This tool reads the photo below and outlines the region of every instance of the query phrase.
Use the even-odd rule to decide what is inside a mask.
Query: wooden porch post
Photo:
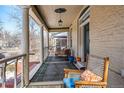
[[[29,10],[30,6],[25,6],[21,7],[23,8],[23,26],[22,24],[23,30],[23,53],[27,54],[26,55],[24,59],[23,68],[23,76],[24,74],[23,78],[25,86],[27,86],[29,83]]]
[[[41,26],[40,29],[41,29],[40,34],[40,62],[43,63],[44,61],[44,43],[43,30],[43,26]]]
[[[67,47],[70,48],[71,46],[71,39],[70,41],[71,37],[70,34],[71,36],[70,31],[66,32],[68,33],[67,38]]]
[[[48,56],[49,54],[49,30],[48,32]]]

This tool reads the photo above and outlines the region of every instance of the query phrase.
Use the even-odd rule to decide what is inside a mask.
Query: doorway
[[[87,54],[89,54],[90,50],[89,52],[90,47],[90,43],[89,34],[89,23],[87,23],[86,25],[85,23],[83,30],[84,28],[84,61],[86,61]]]
[[[50,52],[49,56],[63,56],[64,54],[64,49],[67,48],[67,33],[69,32],[50,32],[49,35],[49,54]]]

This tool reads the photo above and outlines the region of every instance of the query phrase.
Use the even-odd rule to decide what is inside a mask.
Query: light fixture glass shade
[[[58,22],[59,26],[62,26],[63,21],[60,19]]]

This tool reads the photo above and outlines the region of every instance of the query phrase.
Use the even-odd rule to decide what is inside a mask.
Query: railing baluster
[[[3,72],[3,78],[2,76],[3,80],[2,87],[5,88],[6,86],[6,62],[4,63]]]
[[[14,62],[6,63],[8,62],[15,59],[16,60],[15,65],[15,73],[14,78],[15,76],[14,81],[14,87],[17,87],[17,67],[18,61],[21,57],[22,59],[22,63],[21,64],[22,68],[21,73],[21,87],[24,87],[25,83],[24,78],[24,68],[23,70],[24,63],[23,65],[25,58],[26,54],[21,54],[19,55],[7,58],[2,59],[0,60],[0,64],[2,64],[2,69],[1,67],[2,72],[1,75],[2,83],[2,87],[7,87],[5,86],[6,84],[6,69],[7,65],[9,65]]]
[[[23,55],[21,66],[21,87],[24,87],[24,74],[23,67],[24,59],[25,57]]]
[[[2,83],[2,87],[4,87],[4,73],[3,75],[4,71],[4,68],[2,63],[1,72],[1,77]]]
[[[15,62],[15,69],[14,82],[14,86],[16,89],[17,85],[17,70],[18,58],[17,58]]]

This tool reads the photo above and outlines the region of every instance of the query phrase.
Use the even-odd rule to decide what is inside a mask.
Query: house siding
[[[124,69],[124,6],[90,6],[90,16],[89,20],[90,26],[89,24],[90,32],[89,30],[90,44],[90,54],[98,55],[102,57],[108,56],[110,59],[109,73],[108,82],[108,87],[124,87],[124,80],[121,76],[121,70]],[[79,33],[79,31],[78,26],[79,28],[78,22],[78,17],[74,20],[77,20],[73,22],[71,28],[72,26],[73,31],[72,32],[72,49],[74,49],[76,55],[74,56],[81,56],[79,47],[82,46],[82,50],[83,48],[83,42],[80,46],[80,38],[83,40],[83,32],[80,33],[82,37],[80,37]],[[82,52],[83,54],[83,49]]]
[[[74,56],[77,56],[77,28],[78,30],[77,26],[78,28],[77,22],[77,18],[73,23],[71,27],[72,31],[71,34],[72,32],[72,48]]]
[[[90,54],[94,54],[102,56],[106,56],[110,57],[110,68],[115,71],[119,73],[120,73],[121,69],[124,69],[124,6],[91,6],[90,15]]]

